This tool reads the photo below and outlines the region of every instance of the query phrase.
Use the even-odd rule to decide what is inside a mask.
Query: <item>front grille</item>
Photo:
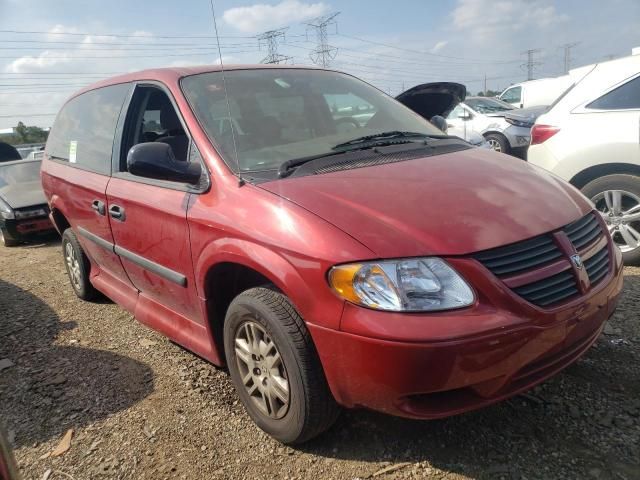
[[[571,298],[579,293],[573,273],[569,270],[560,273],[532,283],[514,289],[515,292],[531,303],[541,306],[547,306]]]
[[[588,274],[591,285],[595,285],[604,278],[609,269],[609,260],[608,249],[605,245],[600,251],[584,262],[584,266]]]
[[[602,231],[600,224],[594,214],[590,214],[571,224],[563,229],[575,247],[579,251],[588,246],[600,238]]]
[[[562,253],[549,235],[544,235],[513,244],[485,251],[475,255],[475,258],[482,263],[497,276],[504,276],[518,273],[542,266],[562,256]]]
[[[477,253],[474,257],[499,278],[506,279],[518,274],[534,272],[565,256],[563,252],[554,240],[552,232],[513,244]],[[533,282],[513,288],[513,291],[529,302],[542,307],[552,306],[571,299],[579,295],[578,283],[570,267],[566,270]],[[595,213],[590,213],[562,229],[578,252],[583,252],[602,238],[605,234]],[[606,245],[583,263],[592,286],[594,286],[605,277],[610,267],[608,249]]]

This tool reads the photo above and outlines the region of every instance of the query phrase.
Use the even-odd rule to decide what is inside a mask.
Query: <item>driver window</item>
[[[501,96],[501,100],[502,100],[509,103],[519,103],[521,98],[521,87],[514,87],[505,91],[503,95]]]
[[[181,161],[187,161],[190,141],[183,127],[179,117],[171,101],[165,92],[159,88],[148,86],[139,86],[134,93],[129,110],[125,127],[124,139],[122,152],[121,171],[126,171],[126,156],[130,148],[140,143],[149,142],[162,142],[170,146],[176,160]]]

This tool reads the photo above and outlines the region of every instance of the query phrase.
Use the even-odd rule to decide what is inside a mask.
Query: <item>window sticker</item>
[[[74,163],[76,163],[77,149],[77,141],[70,141],[69,148],[69,162]]]

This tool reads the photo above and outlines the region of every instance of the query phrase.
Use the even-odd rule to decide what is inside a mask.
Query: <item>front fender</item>
[[[331,329],[338,329],[343,306],[343,302],[330,289],[325,279],[325,273],[330,266],[319,260],[303,258],[279,252],[250,241],[231,238],[220,238],[211,242],[201,251],[195,264],[196,285],[199,295],[206,301],[206,284],[208,272],[220,263],[234,263],[253,269],[268,279],[289,298],[305,321]]]

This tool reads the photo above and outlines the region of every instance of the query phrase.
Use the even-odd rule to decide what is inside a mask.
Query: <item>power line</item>
[[[542,62],[534,60],[534,54],[541,52],[541,49],[528,49],[520,54],[527,55],[527,62],[521,66],[527,67],[527,80],[534,80],[534,68],[542,64]]]
[[[515,63],[519,60],[502,60],[480,59],[472,59],[465,57],[460,57],[440,54],[424,51],[409,49],[390,44],[369,40],[362,38],[339,33],[336,34],[336,35],[366,43],[390,48],[411,53],[423,55],[467,61],[467,63],[475,63],[484,65],[488,63],[500,64],[507,63]]]
[[[175,57],[203,56],[207,56],[216,52],[212,49],[207,51],[177,54],[169,54],[169,53],[154,55],[130,55],[122,56],[124,55],[114,56],[47,56],[46,59],[65,59],[69,60],[78,59],[90,59],[94,60],[99,59],[118,59],[141,58]],[[240,50],[238,51],[231,51],[226,53],[254,53],[258,50]],[[0,56],[0,59],[17,59],[23,57],[9,56]]]
[[[4,33],[15,34],[36,34],[53,35],[76,36],[112,37],[117,38],[139,38],[143,39],[156,38],[161,38],[178,39],[182,38],[195,39],[216,39],[216,36],[206,35],[167,35],[145,34],[128,34],[106,33],[71,32],[32,31],[6,30],[0,30],[0,34]],[[218,38],[231,38],[252,39],[255,37],[247,36],[221,36]]]
[[[288,61],[292,59],[292,57],[278,54],[278,39],[285,39],[285,32],[288,28],[288,27],[279,29],[267,31],[261,34],[256,37],[260,46],[261,42],[267,42],[268,53],[266,57],[262,59],[260,63],[267,64],[278,64],[282,62],[286,63]]]
[[[27,114],[17,113],[19,114],[7,115],[0,115],[0,118],[7,118],[28,117],[33,117],[50,116],[54,116],[58,114],[54,113],[45,113]]]
[[[335,19],[341,12],[336,12],[334,13],[318,17],[305,23],[307,27],[315,30],[317,42],[317,47],[311,52],[310,57],[314,64],[320,65],[325,68],[329,66],[331,60],[334,59],[337,53],[337,48],[329,45],[328,40],[327,27],[330,25],[337,25]]]

